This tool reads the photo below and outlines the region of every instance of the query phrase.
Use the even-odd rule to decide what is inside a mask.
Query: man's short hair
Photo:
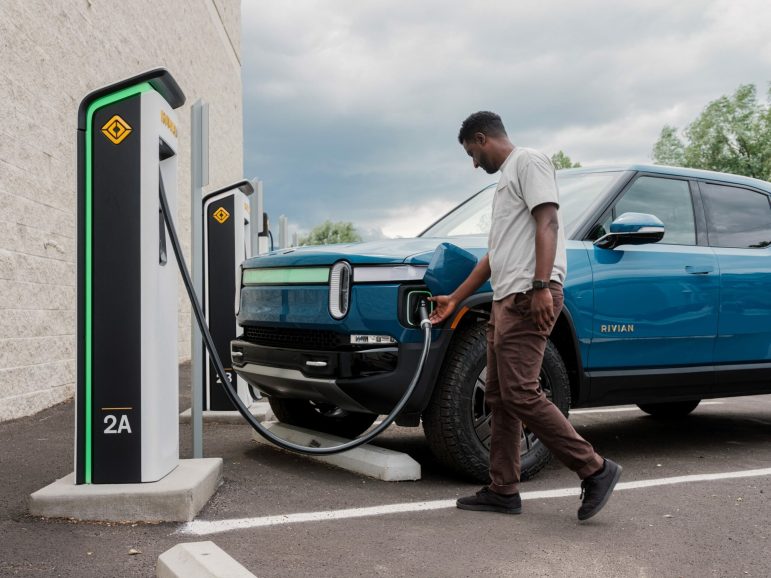
[[[465,141],[470,141],[476,133],[481,133],[491,137],[496,137],[507,136],[505,128],[499,115],[489,111],[480,111],[472,114],[467,118],[463,122],[458,135],[458,139],[461,144]]]

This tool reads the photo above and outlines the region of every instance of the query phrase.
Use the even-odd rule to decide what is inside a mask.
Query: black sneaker
[[[510,495],[499,494],[491,490],[486,486],[472,496],[463,497],[457,500],[456,504],[459,509],[479,511],[488,511],[509,514],[520,514],[522,510],[521,499],[518,493]]]
[[[582,505],[578,511],[578,519],[582,521],[590,518],[598,513],[606,504],[614,488],[620,477],[623,467],[608,459],[604,459],[604,468],[599,472],[591,476],[584,479],[581,483],[581,495]]]

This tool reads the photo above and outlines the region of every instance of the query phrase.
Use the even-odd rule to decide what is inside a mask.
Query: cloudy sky
[[[476,190],[496,179],[474,168],[456,139],[460,123],[471,112],[490,109],[501,115],[514,144],[540,149],[550,155],[561,149],[584,166],[622,162],[650,162],[652,147],[664,123],[684,127],[711,100],[732,92],[742,83],[755,83],[763,97],[771,79],[771,4],[766,0],[647,0],[632,3],[615,0],[569,0],[448,2],[435,0],[284,0],[277,2],[242,1],[242,51],[245,134],[245,174],[264,180],[266,207],[275,233],[280,213],[301,233],[328,219],[354,222],[367,235],[412,236]]]

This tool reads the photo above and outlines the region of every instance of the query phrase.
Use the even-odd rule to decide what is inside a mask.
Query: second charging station
[[[236,338],[238,329],[235,315],[238,305],[240,278],[240,264],[252,256],[252,234],[259,234],[261,230],[252,231],[252,201],[255,188],[251,181],[243,180],[204,195],[202,204],[203,216],[203,307],[218,354],[224,360],[230,357],[230,341]],[[204,411],[232,411],[236,409],[224,393],[209,355],[201,343],[203,367],[203,394],[202,407]],[[250,405],[252,400],[248,385],[243,378],[236,376],[231,367],[225,367],[227,374],[245,405]]]

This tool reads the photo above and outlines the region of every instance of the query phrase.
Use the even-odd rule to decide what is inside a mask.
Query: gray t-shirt
[[[494,293],[494,300],[500,300],[512,294],[531,290],[535,272],[535,238],[536,224],[531,211],[542,203],[553,203],[559,206],[559,196],[554,167],[547,156],[532,149],[516,147],[500,168],[501,174],[493,201],[491,226],[489,236],[489,257],[491,269],[491,282]],[[558,212],[559,226],[557,247],[551,279],[564,284],[567,265],[562,219]]]

